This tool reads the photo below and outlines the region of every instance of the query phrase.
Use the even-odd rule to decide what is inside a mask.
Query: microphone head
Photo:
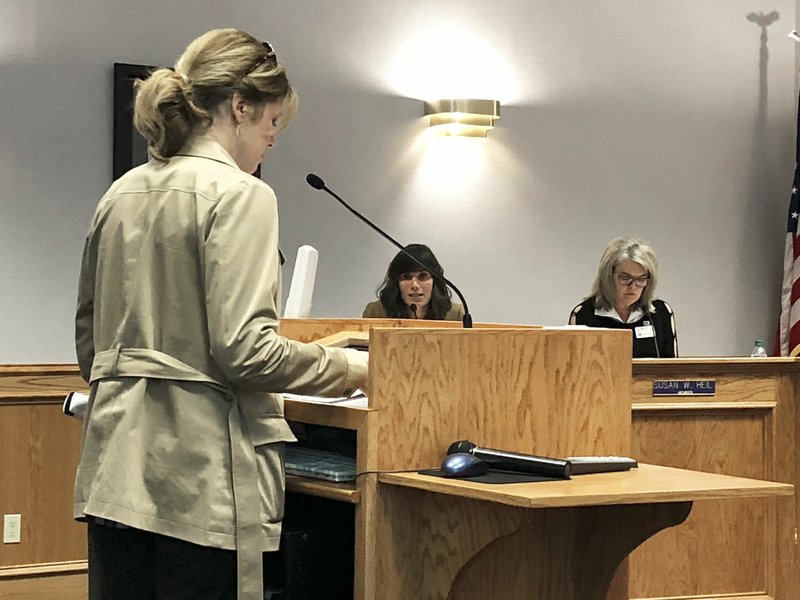
[[[313,173],[309,173],[306,178],[307,183],[312,187],[318,190],[321,190],[326,187],[324,181],[320,177]]]
[[[458,453],[471,453],[477,446],[473,443],[467,440],[461,440],[454,442],[449,446],[447,451],[447,455]]]

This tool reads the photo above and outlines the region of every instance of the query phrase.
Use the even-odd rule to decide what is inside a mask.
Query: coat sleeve
[[[448,316],[449,320],[458,321],[462,321],[465,313],[463,305],[461,304],[453,303],[451,310],[451,314]]]
[[[352,388],[364,385],[367,377],[367,356],[359,351],[328,348],[289,340],[279,335],[278,303],[280,258],[278,247],[278,221],[276,197],[267,185],[254,179],[243,182],[225,193],[210,214],[204,234],[203,248],[204,280],[211,355],[231,383],[237,387],[268,392],[293,392],[326,395],[339,395]]]
[[[95,354],[94,335],[94,297],[97,261],[96,241],[93,235],[94,229],[94,220],[92,226],[86,237],[81,264],[80,274],[78,282],[78,294],[75,321],[75,336],[76,354],[81,376],[88,383]]]
[[[386,316],[385,312],[380,302],[378,301],[374,301],[367,304],[362,313],[362,318],[385,318]]]

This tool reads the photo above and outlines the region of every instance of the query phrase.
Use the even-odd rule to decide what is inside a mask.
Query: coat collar
[[[220,143],[210,136],[206,135],[191,137],[187,142],[175,156],[187,156],[203,158],[219,162],[240,170],[235,161]],[[279,248],[280,265],[285,264],[285,257]]]
[[[190,156],[204,158],[216,161],[230,166],[239,170],[239,167],[232,157],[219,142],[210,136],[206,135],[191,137],[175,156]]]

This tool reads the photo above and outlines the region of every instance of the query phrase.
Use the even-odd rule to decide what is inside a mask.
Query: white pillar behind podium
[[[285,318],[307,318],[310,314],[318,260],[318,251],[310,245],[302,245],[298,250],[288,296],[283,316]]]

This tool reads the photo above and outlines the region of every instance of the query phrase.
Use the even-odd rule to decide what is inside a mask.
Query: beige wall
[[[111,181],[111,63],[170,64],[192,36],[214,26],[241,26],[272,41],[288,66],[301,96],[301,111],[263,171],[280,200],[282,245],[291,266],[297,245],[310,242],[321,251],[314,316],[356,316],[372,297],[394,250],[336,204],[304,184],[305,174],[315,170],[335,189],[401,241],[428,241],[469,301],[475,320],[560,324],[588,290],[601,249],[614,236],[630,232],[651,240],[662,261],[660,292],[676,311],[683,354],[744,354],[756,337],[771,340],[775,328],[786,209],[794,159],[796,48],[785,36],[795,25],[796,1],[704,0],[668,3],[644,0],[550,2],[542,0],[371,2],[161,2],[5,0],[0,30],[0,184],[0,362],[72,362],[72,307],[82,238],[95,202]],[[497,97],[504,104],[498,128],[485,140],[426,140],[420,98],[444,83],[462,85],[462,93]],[[748,14],[778,12],[762,47],[762,29]]]

